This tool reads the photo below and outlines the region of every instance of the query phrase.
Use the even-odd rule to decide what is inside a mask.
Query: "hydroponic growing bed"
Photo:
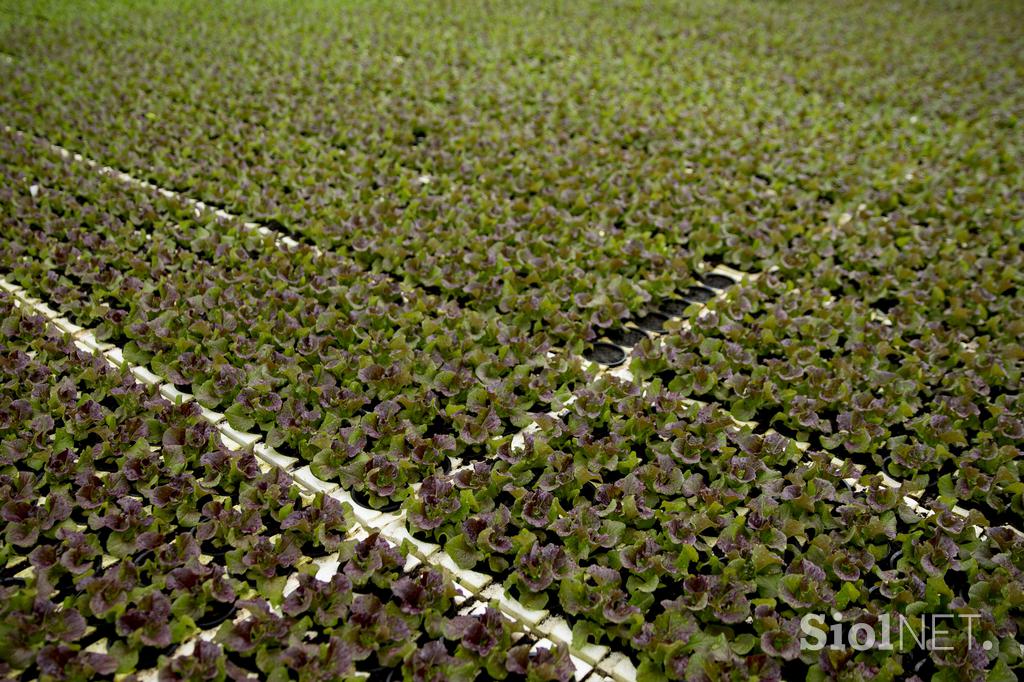
[[[1021,481],[1024,194],[1021,147],[1024,7],[1014,2],[659,0],[649,2],[163,1],[0,0],[0,678],[14,680],[592,680],[1018,680],[1024,667],[1024,485]]]

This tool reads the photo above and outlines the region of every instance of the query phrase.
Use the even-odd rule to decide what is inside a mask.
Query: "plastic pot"
[[[130,557],[133,564],[140,569],[142,569],[146,562],[156,557],[152,549],[144,549],[139,551]]]
[[[234,616],[237,611],[235,604],[231,602],[224,602],[214,601],[207,605],[206,611],[202,617],[196,620],[196,626],[203,630],[208,630],[213,629]]]
[[[659,306],[659,311],[671,317],[679,317],[683,315],[685,310],[691,303],[691,302],[678,298],[673,298],[661,302]]]
[[[459,455],[464,464],[467,463],[479,462],[487,460],[490,458],[490,454],[483,448],[474,444],[473,446],[468,447]],[[449,474],[451,467],[451,460],[448,458],[448,469],[444,472]]]
[[[669,320],[669,316],[655,311],[647,314],[635,320],[636,325],[642,329],[654,333],[664,333],[664,324]]]
[[[98,401],[101,406],[106,408],[112,412],[116,412],[119,406],[117,399],[113,396],[108,394],[102,400]]]
[[[615,345],[627,347],[632,347],[638,344],[643,340],[650,337],[647,333],[640,329],[632,327],[621,327],[612,329],[605,332],[605,336]]]
[[[200,545],[200,549],[203,554],[215,558],[220,558],[224,556],[233,548],[227,545],[221,546],[215,545],[212,539],[206,539]]]
[[[97,473],[104,472],[109,474],[113,473],[117,473],[123,469],[118,461],[119,457],[112,455],[101,456],[97,453],[93,453],[93,468]]]
[[[870,303],[871,307],[877,310],[883,314],[887,314],[900,303],[897,298],[890,296],[883,296]]]
[[[100,641],[105,639],[108,645],[113,642],[123,640],[123,637],[117,632],[115,623],[107,620],[94,619],[90,619],[88,624],[94,626],[94,629],[83,636],[78,642],[81,648],[84,649],[95,644]]]
[[[681,292],[681,298],[686,301],[692,303],[705,303],[709,301],[717,295],[714,290],[704,286],[696,285],[685,288]]]
[[[393,512],[401,507],[402,502],[389,499],[383,506],[373,506],[370,502],[370,494],[364,491],[352,489],[348,491],[355,502],[368,509],[372,509],[380,512],[387,513]]]
[[[85,572],[77,574],[73,574],[69,571],[65,570],[53,584],[54,589],[62,596],[67,596],[80,594],[83,589],[80,584],[80,581]],[[94,576],[102,573],[102,556],[97,556],[93,559],[92,570]],[[78,578],[78,583],[75,582]]]
[[[449,473],[452,469],[452,457],[445,455],[439,462],[433,463],[429,463],[417,460],[413,460],[419,468],[424,469],[432,466],[437,469],[440,469],[442,473]],[[508,430],[509,426],[505,424],[502,425]]]
[[[36,663],[34,659],[25,670],[17,678],[19,682],[31,682],[39,679],[39,671]]]
[[[299,547],[305,557],[315,559],[329,556],[335,552],[333,552],[316,543],[313,539],[308,539]]]
[[[265,528],[266,529],[263,534],[270,538],[281,533],[281,527],[280,523],[274,516],[268,512],[261,516],[261,521]]]
[[[31,565],[27,563],[23,563],[13,567],[0,569],[0,588],[11,587],[21,587],[24,583],[24,579],[15,577],[15,575]]]
[[[403,678],[403,673],[401,667],[392,667],[374,666],[373,668],[366,671],[368,675],[368,680],[375,682],[400,682]]]
[[[107,551],[107,547],[112,531],[107,527],[103,527],[93,532],[99,544],[103,551]]]
[[[711,287],[715,289],[723,290],[735,284],[737,282],[733,278],[719,273],[710,273],[701,277],[702,283],[708,287]]]
[[[232,650],[228,650],[225,646],[224,653],[226,660],[245,673],[252,673],[256,675],[257,679],[261,679],[263,673],[256,664],[254,652],[248,652],[245,654]]]
[[[584,356],[587,360],[611,367],[620,365],[626,360],[626,354],[624,350],[618,346],[609,343],[599,342],[594,344],[584,352]]]

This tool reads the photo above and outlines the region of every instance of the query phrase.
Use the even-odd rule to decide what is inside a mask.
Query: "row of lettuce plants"
[[[492,606],[467,607],[448,578],[432,568],[415,564],[376,534],[356,533],[348,510],[331,497],[306,495],[278,468],[263,472],[252,452],[226,448],[195,402],[172,404],[100,356],[83,351],[39,316],[21,313],[7,293],[0,293],[3,380],[0,396],[0,507],[5,524],[0,543],[0,670],[8,679],[81,680],[117,674],[127,679],[154,668],[160,680],[290,679],[309,680],[380,678],[415,680],[461,679],[569,679],[573,670],[565,647],[537,648]]]

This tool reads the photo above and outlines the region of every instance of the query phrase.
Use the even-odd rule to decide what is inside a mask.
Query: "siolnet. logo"
[[[827,626],[825,616],[821,614],[806,614],[801,618],[800,625],[802,636],[800,641],[801,649],[807,651],[819,651],[827,646],[835,650],[853,649],[857,651],[898,649],[905,652],[910,646],[930,651],[953,651],[951,635],[962,633],[966,634],[968,648],[974,647],[976,633],[975,622],[981,614],[955,614],[945,613],[923,614],[916,618],[909,618],[901,614],[894,617],[889,613],[880,614],[874,623],[865,622],[843,623],[841,613],[832,613],[832,626]],[[984,640],[980,646],[987,652],[995,646],[994,641]]]

